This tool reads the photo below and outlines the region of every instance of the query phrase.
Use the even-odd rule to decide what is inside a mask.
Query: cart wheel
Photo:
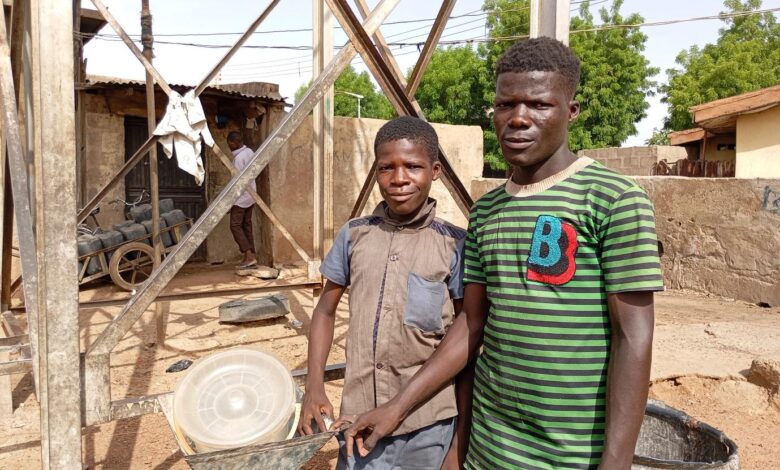
[[[113,282],[119,287],[126,290],[131,291],[140,286],[151,274],[153,267],[154,252],[152,247],[144,243],[138,242],[132,242],[120,246],[110,258],[109,267],[110,276]]]

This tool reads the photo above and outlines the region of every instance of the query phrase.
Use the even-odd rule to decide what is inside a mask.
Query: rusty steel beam
[[[408,97],[414,97],[432,56],[440,39],[455,4],[455,0],[444,0],[430,32],[427,38],[422,51],[413,69],[405,91]]]
[[[187,233],[184,238],[138,290],[123,309],[104,330],[87,351],[84,376],[87,423],[105,422],[110,416],[109,354],[207,236],[214,229],[249,183],[259,174],[286,143],[289,138],[313,109],[316,102],[320,100],[325,90],[333,84],[340,73],[355,56],[357,51],[352,43],[347,43],[313,83],[296,106],[280,121],[276,128],[255,153],[250,163],[234,176]],[[382,0],[369,17],[362,28],[371,32],[375,31],[400,0]]]
[[[306,252],[294,238],[291,233],[287,230],[272,210],[254,190],[247,189],[247,191],[261,210],[272,223],[280,232],[291,245],[296,252],[305,262],[309,263],[312,261],[310,256]],[[228,169],[232,176],[238,172],[235,167],[217,144],[211,148],[226,168]]]
[[[366,64],[392,102],[396,103],[396,111],[402,115],[408,115],[425,119],[418,105],[411,99],[407,95],[404,87],[395,79],[394,74],[371,41],[369,33],[363,28],[346,0],[326,0],[334,14],[338,19],[347,35],[356,46]],[[465,187],[457,176],[451,164],[440,146],[439,151],[439,158],[442,166],[443,182],[451,194],[464,215],[468,216],[473,200]]]
[[[148,73],[152,76],[160,87],[169,95],[172,91],[168,84],[164,81],[159,73],[147,59],[141,51],[127,34],[115,18],[106,7],[101,0],[92,0],[92,2],[103,17],[120,37],[133,54],[142,64]]]
[[[13,196],[14,208],[21,261],[21,274],[25,281],[23,287],[28,316],[32,319],[28,322],[32,335],[33,356],[36,357],[38,347],[36,329],[38,314],[38,266],[35,233],[33,228],[28,171],[19,130],[16,95],[6,30],[4,12],[0,10],[0,100],[2,104],[2,122],[7,150],[7,161],[9,172],[6,176],[6,182],[10,180]],[[36,384],[39,377],[36,363],[35,372]],[[3,239],[3,243],[11,244],[11,240]],[[5,223],[13,223],[12,219]]]
[[[255,21],[251,24],[245,32],[231,48],[227,52],[225,55],[201,81],[195,90],[195,95],[199,96],[219,72],[222,68],[238,50],[249,38],[259,26],[273,10],[275,6],[279,3],[279,0],[272,0],[271,2]]]
[[[394,73],[399,83],[406,85],[405,78],[403,72],[394,57],[383,35],[379,29],[373,34],[376,44],[383,56]],[[355,3],[362,18],[365,19],[370,11],[366,0],[355,0]]]
[[[19,374],[23,374],[32,370],[32,359],[21,359],[5,362],[0,362],[0,376]],[[3,393],[9,392],[7,390],[2,392]]]
[[[76,225],[76,173],[75,169],[76,151],[74,109],[73,2],[58,0],[36,0],[31,10],[33,46],[32,50],[33,92],[36,150],[34,155],[35,233],[38,256],[38,295],[37,299],[38,333],[38,350],[32,359],[38,362],[41,441],[41,466],[45,469],[81,468],[81,395],[80,391],[78,299]]]
[[[124,164],[85,206],[79,212],[77,218],[78,223],[83,222],[117,182],[129,173],[133,168],[154,146],[158,137],[151,134],[144,143]],[[102,2],[101,0],[93,0],[93,3],[110,25],[126,44],[165,93],[169,96],[173,90],[162,76],[155,68],[143,55]],[[220,62],[201,82],[195,89],[195,95],[199,96],[209,83],[240,46],[268,15],[280,0],[274,0],[252,24],[250,28],[226,54]]]

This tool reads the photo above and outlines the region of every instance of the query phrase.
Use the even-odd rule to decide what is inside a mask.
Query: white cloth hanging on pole
[[[201,136],[206,144],[211,147],[215,144],[214,140],[208,128],[204,111],[198,97],[194,95],[194,90],[190,90],[183,97],[174,91],[170,94],[166,112],[164,116],[154,131],[154,135],[159,136],[159,141],[167,157],[171,159],[175,147],[176,158],[179,168],[193,175],[197,184],[201,185],[204,180],[205,172],[201,156]]]

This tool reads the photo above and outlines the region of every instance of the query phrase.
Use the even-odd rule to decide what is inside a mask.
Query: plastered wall
[[[289,140],[285,147],[269,166],[270,199],[272,208],[303,248],[312,253],[312,190],[313,184],[311,164],[312,134],[311,119],[307,118]],[[334,123],[334,220],[336,231],[347,219],[373,161],[373,143],[376,132],[387,121],[364,118],[360,119],[336,117]],[[464,185],[468,188],[471,180],[481,174],[483,165],[482,158],[482,133],[479,127],[434,124],[442,147]],[[432,196],[438,200],[437,211],[438,216],[464,228],[467,221],[455,204],[441,181],[433,183]],[[273,239],[274,263],[292,263],[300,260],[290,245],[278,232],[274,230]],[[367,205],[365,213],[369,213],[382,200],[376,187]]]
[[[780,178],[780,106],[775,107],[758,113],[740,115],[737,121],[737,154],[736,177],[765,177]]]

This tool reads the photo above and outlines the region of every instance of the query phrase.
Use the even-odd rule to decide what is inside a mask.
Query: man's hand
[[[375,447],[379,440],[386,436],[390,435],[403,421],[404,417],[398,408],[392,405],[392,401],[359,416],[352,426],[344,432],[347,454],[350,458],[354,455],[353,450],[353,446],[357,444],[359,454],[363,457],[367,456]]]
[[[314,433],[311,427],[312,419],[316,422],[320,432],[328,430],[323,418],[323,414],[333,420],[333,407],[326,394],[323,386],[319,387],[312,387],[312,389],[307,389],[302,406],[301,412],[301,416],[298,427],[298,432],[302,435],[310,435]]]

